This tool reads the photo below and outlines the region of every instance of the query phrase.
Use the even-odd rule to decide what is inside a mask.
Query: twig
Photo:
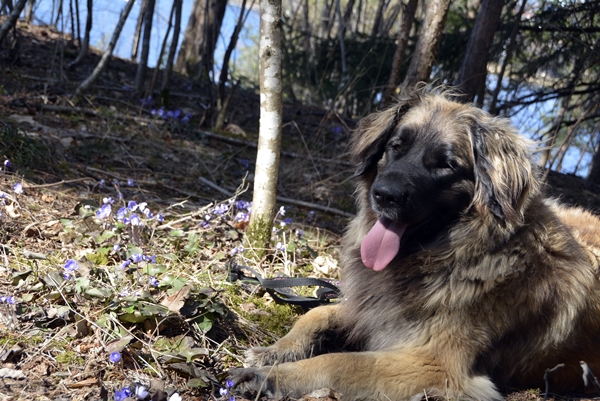
[[[83,177],[85,178],[81,178],[69,180],[60,180],[62,181],[52,183],[35,185],[26,185],[23,187],[27,189],[30,188],[42,188],[55,186],[65,184],[93,179],[94,178],[87,177]]]
[[[285,197],[278,196],[276,198],[279,202],[291,204],[298,206],[319,210],[323,212],[328,213],[339,215],[345,217],[354,217],[354,215],[343,211],[338,209],[313,203],[289,198]],[[233,193],[202,177],[199,177],[199,180],[206,185],[216,190],[229,197],[233,196]]]
[[[548,396],[549,392],[549,385],[548,374],[554,372],[559,369],[564,367],[566,365],[563,363],[561,363],[550,369],[546,369],[546,370],[543,377],[545,384],[545,390],[544,397],[543,401],[547,401]]]
[[[233,193],[221,187],[209,180],[204,178],[205,177],[199,177],[199,181],[213,189],[229,197],[233,196]]]

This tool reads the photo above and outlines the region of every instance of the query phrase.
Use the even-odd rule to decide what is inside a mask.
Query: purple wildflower
[[[112,363],[118,363],[121,359],[121,354],[119,351],[115,351],[110,354],[109,359]]]
[[[22,194],[23,192],[22,184],[20,183],[15,183],[13,188],[15,193],[18,194]]]
[[[106,203],[100,208],[96,211],[96,217],[100,219],[104,219],[109,217],[112,211],[112,208],[110,204],[108,203]]]
[[[78,270],[79,267],[77,261],[76,261],[72,259],[68,259],[65,264],[64,269],[68,272],[72,272]]]

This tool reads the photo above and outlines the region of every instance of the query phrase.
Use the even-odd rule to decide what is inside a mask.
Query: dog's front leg
[[[273,365],[277,363],[291,362],[309,358],[319,353],[320,348],[326,340],[327,335],[336,330],[338,305],[328,305],[315,308],[308,312],[299,319],[287,335],[282,338],[273,345],[266,347],[256,347],[249,349],[246,353],[245,366],[259,366]]]
[[[325,354],[300,361],[276,365],[232,370],[230,376],[239,391],[246,394],[260,391],[270,397],[280,397],[287,396],[298,398],[317,389],[326,388],[332,389],[341,394],[343,400],[365,399],[400,400],[420,399],[424,395],[457,397],[464,396],[479,400],[502,400],[501,396],[487,376],[471,376],[466,372],[454,372],[444,367],[433,357],[425,353],[392,350],[386,351]]]

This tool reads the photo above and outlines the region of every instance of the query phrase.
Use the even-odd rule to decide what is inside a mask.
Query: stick
[[[280,202],[313,209],[319,210],[324,212],[339,215],[345,217],[354,217],[354,215],[335,208],[309,202],[288,198],[280,196],[277,196],[277,200]],[[232,197],[233,193],[202,177],[199,177],[199,180],[204,184],[210,187],[227,196]]]

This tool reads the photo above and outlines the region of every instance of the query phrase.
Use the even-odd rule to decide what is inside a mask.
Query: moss
[[[277,304],[273,302],[266,302],[266,299],[260,296],[256,296],[246,297],[239,286],[233,285],[225,288],[224,297],[228,299],[228,306],[235,311],[245,319],[259,325],[261,328],[277,337],[282,337],[290,330],[301,312],[300,308],[296,306],[284,304]],[[249,303],[253,304],[256,308],[249,310],[240,306]]]
[[[84,363],[84,362],[83,358],[77,356],[77,354],[73,351],[65,351],[56,355],[56,361],[60,364],[65,364],[70,365],[75,364],[80,365]]]
[[[266,219],[262,216],[259,216],[251,221],[244,238],[246,248],[251,251],[248,255],[258,261],[262,258],[269,243],[271,236],[272,224],[270,219]]]

